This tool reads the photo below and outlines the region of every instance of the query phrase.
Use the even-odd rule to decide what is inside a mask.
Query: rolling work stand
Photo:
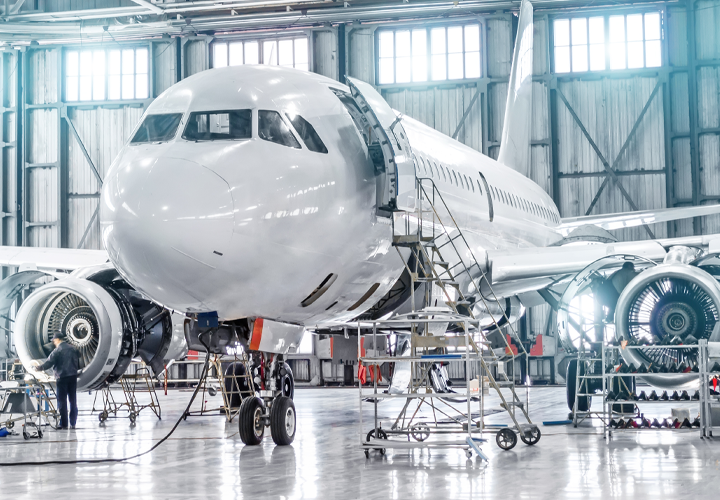
[[[495,433],[497,446],[505,450],[513,449],[517,442],[517,435],[529,446],[540,440],[540,430],[530,421],[526,405],[521,402],[511,382],[496,379],[489,367],[499,362],[492,349],[479,347],[470,331],[482,338],[482,333],[477,327],[478,321],[454,313],[444,314],[433,311],[420,311],[399,319],[373,322],[373,333],[364,337],[376,346],[378,336],[410,327],[410,351],[404,356],[358,356],[359,366],[374,365],[378,367],[384,363],[395,363],[397,373],[399,364],[409,363],[410,376],[407,387],[396,391],[379,392],[375,376],[372,388],[359,384],[361,446],[367,457],[374,450],[384,454],[386,449],[461,448],[470,459],[474,452],[487,462],[487,458],[480,448],[483,433]],[[464,362],[466,384],[464,392],[438,391],[432,380],[433,372],[440,369],[440,364],[451,360]],[[483,382],[486,378],[500,399],[502,410],[506,412],[512,421],[512,426],[494,426],[484,424],[484,411]],[[382,400],[404,400],[403,407],[391,425],[383,428],[378,413],[378,405]],[[364,402],[372,402],[374,411],[373,427],[364,435],[362,408]],[[463,332],[456,335],[429,335],[433,327],[453,324],[462,325]],[[432,440],[436,435],[449,436],[464,435],[463,439]],[[480,375],[471,379],[470,374],[474,364]],[[362,353],[359,333],[358,352]],[[487,345],[483,338],[479,345]],[[445,353],[450,349],[455,349],[453,353]],[[473,405],[478,410],[473,414]]]
[[[148,367],[143,364],[132,374],[127,373],[121,377],[119,381],[123,394],[123,399],[118,402],[112,392],[112,388],[109,384],[96,393],[91,413],[99,412],[98,418],[101,424],[110,418],[123,418],[122,413],[126,412],[132,426],[142,410],[150,409],[160,421],[161,419],[161,406],[155,388],[155,382]],[[148,401],[141,403],[138,399],[137,394],[147,394]],[[101,396],[102,409],[96,408],[98,396]]]
[[[55,407],[56,397],[53,385],[39,382],[35,378],[25,379],[25,371],[20,363],[14,363],[9,371],[15,380],[3,381],[0,386],[0,425],[12,430],[18,422],[23,422],[23,435],[25,439],[43,437],[42,426],[58,427],[59,415]],[[8,415],[3,421],[1,415]]]

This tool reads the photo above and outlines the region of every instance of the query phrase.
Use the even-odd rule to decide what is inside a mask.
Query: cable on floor
[[[70,464],[79,464],[116,463],[131,460],[148,454],[156,449],[169,438],[170,438],[189,411],[198,393],[200,388],[204,383],[209,371],[210,351],[208,347],[206,357],[201,377],[186,408],[168,434],[146,451],[129,457],[119,458],[91,459],[63,460],[53,460],[28,462],[0,463],[0,467],[19,466],[55,465]]]

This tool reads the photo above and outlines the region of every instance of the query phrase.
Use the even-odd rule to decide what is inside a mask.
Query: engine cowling
[[[479,319],[480,323],[480,327],[484,330],[492,330],[496,329],[496,325],[501,327],[507,324],[513,324],[521,318],[525,312],[525,307],[516,296],[500,299],[488,298],[484,300],[478,300],[473,306],[472,311],[475,318]]]
[[[627,284],[620,295],[615,312],[616,336],[617,340],[629,340],[633,344],[646,343],[667,346],[661,349],[623,349],[621,353],[626,362],[640,367],[680,365],[684,362],[689,366],[697,362],[697,351],[671,347],[679,342],[691,345],[701,339],[709,339],[716,325],[720,320],[720,287],[714,277],[698,267],[679,263],[667,263],[645,270]],[[647,382],[660,387],[680,387],[698,382],[694,373],[677,373],[658,376],[650,374],[641,375]]]
[[[78,389],[95,389],[117,380],[126,370],[133,358],[139,356],[157,374],[161,372],[166,360],[184,354],[185,342],[181,318],[174,318],[170,312],[141,295],[120,278],[114,269],[105,267],[71,275],[43,285],[25,299],[17,312],[14,327],[14,341],[17,352],[25,368],[40,379],[48,380],[49,376],[36,370],[34,361],[44,361],[53,349],[52,336],[58,332],[64,334],[68,342],[79,350],[81,371],[78,381]]]

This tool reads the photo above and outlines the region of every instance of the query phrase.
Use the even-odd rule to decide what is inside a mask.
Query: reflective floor
[[[501,451],[492,439],[482,447],[490,460],[488,465],[475,458],[468,462],[463,450],[389,450],[387,455],[372,454],[368,460],[359,448],[357,389],[307,389],[297,389],[298,433],[292,446],[275,447],[268,433],[262,446],[246,447],[240,441],[235,423],[227,424],[221,416],[189,417],[154,453],[128,462],[107,464],[0,467],[0,498],[64,498],[83,499],[112,498],[162,499],[189,498],[398,498],[460,499],[465,498],[717,498],[720,481],[720,440],[701,440],[698,431],[631,431],[616,434],[608,445],[596,423],[588,422],[576,429],[571,426],[541,426],[543,437],[535,447],[520,443],[511,451]],[[160,421],[148,410],[141,414],[135,427],[126,419],[110,420],[101,428],[96,415],[82,414],[76,431],[48,431],[44,439],[24,441],[21,435],[0,438],[0,462],[129,456],[149,448],[170,430],[187,403],[191,392],[175,391],[160,396],[164,418]],[[531,395],[531,417],[537,422],[566,419],[565,388],[533,388]],[[675,403],[651,407],[657,416],[669,416],[671,406],[689,406],[696,413],[697,404]],[[380,406],[380,416],[388,418],[398,413],[398,400]],[[486,422],[506,422],[508,417],[500,413],[487,417]],[[92,396],[80,395],[81,408],[90,409]],[[365,404],[364,418],[371,418],[373,405]],[[488,397],[487,408],[498,408],[498,400]]]

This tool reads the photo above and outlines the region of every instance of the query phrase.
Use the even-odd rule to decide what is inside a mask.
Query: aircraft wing
[[[607,230],[611,230],[682,219],[716,214],[720,214],[720,204],[688,207],[657,209],[599,215],[572,217],[562,218],[560,226],[556,228],[563,236],[567,236],[573,230],[584,225],[594,225]]]
[[[103,264],[108,262],[108,253],[104,250],[69,249],[9,246],[0,246],[0,266],[24,267],[51,270],[65,270],[72,271],[79,268]]]
[[[720,252],[720,234],[628,242],[619,242],[607,244],[575,244],[567,246],[487,251],[487,259],[493,285],[501,283],[516,282],[518,287],[543,288],[543,278],[554,277],[577,273],[596,260],[609,255],[636,255],[655,262],[662,262],[670,247],[680,245],[701,248],[711,253]],[[503,295],[508,294],[511,290],[507,290]],[[534,286],[530,285],[531,278]]]

